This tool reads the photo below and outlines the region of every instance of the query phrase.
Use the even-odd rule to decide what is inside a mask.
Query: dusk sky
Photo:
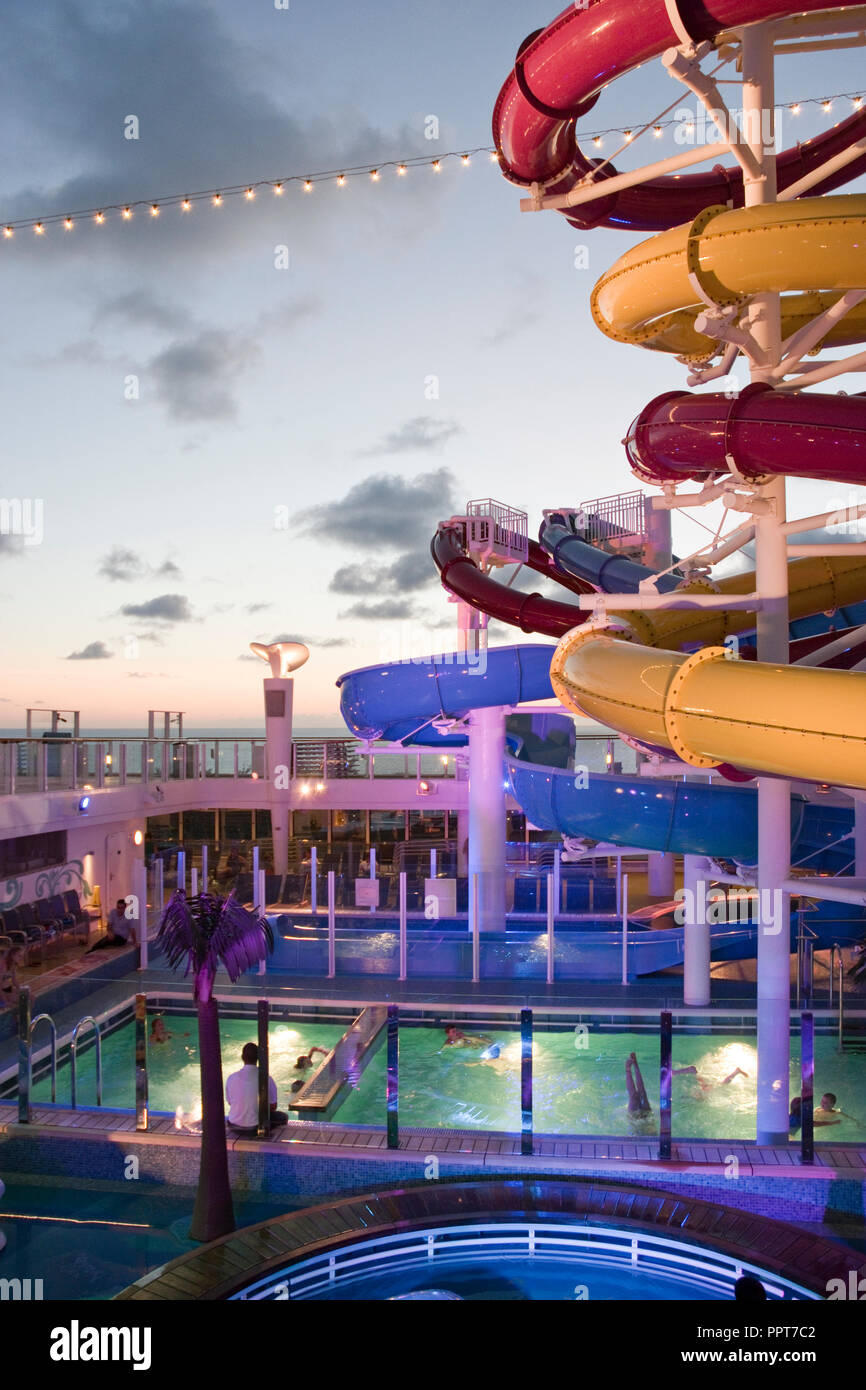
[[[248,657],[248,643],[286,636],[307,641],[313,656],[296,679],[296,720],[336,723],[338,674],[399,651],[449,647],[454,618],[427,551],[437,521],[488,495],[527,511],[534,535],[542,510],[636,487],[620,442],[635,414],[655,394],[686,385],[677,363],[607,341],[592,324],[588,302],[594,280],[637,238],[609,231],[578,234],[557,214],[520,214],[519,195],[482,152],[471,161],[347,181],[230,198],[123,220],[115,212],[0,240],[5,351],[2,497],[42,503],[45,535],[39,545],[0,534],[0,599],[4,674],[0,726],[21,727],[27,704],[81,708],[84,728],[142,726],[148,707],[184,708],[189,726],[247,726],[260,722],[262,664]],[[523,37],[553,19],[556,7],[519,0],[366,3],[254,0],[7,0],[0,23],[4,119],[0,139],[0,223],[409,157],[489,146],[492,105]],[[608,91],[587,119],[589,129],[650,121],[677,93],[658,63]],[[862,51],[823,61],[812,56],[780,65],[779,103],[863,90]],[[850,114],[851,101],[837,101],[830,116],[813,106],[783,120],[784,146]],[[792,514],[835,506],[825,484],[791,484]],[[671,133],[642,142],[635,163],[678,152]],[[702,533],[693,520],[678,523],[674,548],[693,549]],[[575,244],[589,246],[589,268],[575,268]],[[850,377],[829,389],[864,389]],[[424,137],[436,117],[439,139]]]

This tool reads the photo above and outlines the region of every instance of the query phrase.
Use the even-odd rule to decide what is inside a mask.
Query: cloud
[[[112,658],[114,654],[108,649],[103,641],[93,641],[79,651],[75,651],[69,654],[65,659],[68,660],[99,660]]]
[[[408,479],[398,475],[383,473],[372,474],[353,485],[341,499],[317,505],[300,512],[297,519],[302,532],[358,549],[374,551],[391,548],[406,552],[410,549],[420,550],[429,543],[438,521],[458,511],[454,475],[447,467],[443,467]]]
[[[140,604],[125,604],[120,611],[124,616],[168,623],[180,623],[193,621],[194,616],[187,597],[179,594],[164,594]]]
[[[462,428],[457,422],[439,420],[432,416],[418,416],[407,421],[398,428],[383,436],[378,443],[357,452],[362,456],[373,456],[406,452],[434,450],[440,449],[451,438],[463,432]]]
[[[399,595],[419,590],[436,581],[437,572],[428,550],[421,552],[407,552],[389,564],[379,565],[361,562],[340,567],[334,574],[329,585],[330,591],[338,594],[360,596],[373,594],[388,595]]]
[[[97,572],[113,582],[129,582],[142,578],[146,575],[176,579],[181,578],[181,572],[178,566],[170,559],[165,560],[160,566],[154,567],[148,564],[138,552],[122,547],[115,547],[102,558]]]
[[[167,673],[146,672],[132,671],[127,673],[128,678],[136,679],[167,678]]]
[[[341,619],[348,618],[367,620],[375,619],[380,620],[408,619],[414,616],[414,610],[411,604],[399,599],[385,599],[377,603],[370,604],[362,602],[354,605],[340,615]]]
[[[238,407],[233,392],[238,379],[259,355],[260,350],[253,340],[221,330],[205,328],[185,339],[178,339],[153,357],[142,375],[146,391],[149,372],[157,399],[171,418],[179,422],[206,421],[224,421],[234,418]]]
[[[177,332],[189,323],[188,315],[179,308],[162,300],[145,287],[139,287],[105,302],[97,312],[96,323],[116,319],[139,325],[143,325],[167,332]]]
[[[254,614],[258,612],[266,610],[274,606],[272,602],[260,602],[246,605],[244,611],[249,614]]]

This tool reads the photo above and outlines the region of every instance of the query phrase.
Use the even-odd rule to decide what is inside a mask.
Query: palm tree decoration
[[[190,1232],[191,1239],[207,1242],[236,1229],[228,1172],[218,1004],[212,993],[218,966],[223,966],[233,984],[247,970],[264,960],[273,947],[273,931],[265,918],[243,907],[233,894],[225,898],[205,892],[189,899],[180,889],[173,894],[162,914],[157,940],[172,970],[185,961],[185,974],[192,972],[197,1010],[202,1110],[201,1155],[198,1187]]]

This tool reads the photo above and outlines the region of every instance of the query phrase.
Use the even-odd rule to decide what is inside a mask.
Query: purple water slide
[[[577,120],[593,107],[600,92],[609,82],[681,43],[663,0],[590,0],[585,4],[571,6],[546,27],[525,40],[498,97],[493,116],[493,135],[504,175],[517,184],[543,183],[547,194],[563,194],[602,161],[585,156],[576,139]],[[743,206],[743,171],[718,165],[706,172],[679,176],[667,175],[563,212],[570,222],[579,229],[602,226],[657,232],[693,219],[703,208],[715,204]],[[796,7],[776,0],[678,0],[677,8],[689,35],[698,42],[731,27],[827,9],[827,0],[798,0]],[[785,150],[778,158],[778,185],[781,192],[866,135],[866,114],[863,110],[818,137]],[[866,153],[809,189],[810,197],[834,190],[866,170]],[[606,161],[599,178],[612,178],[618,171]]]
[[[651,484],[690,479],[698,481],[729,472],[729,462],[750,481],[773,473],[857,485],[866,483],[866,395],[792,394],[758,383],[748,386],[736,397],[675,391],[658,396],[644,407],[629,431],[626,448],[634,473]]]

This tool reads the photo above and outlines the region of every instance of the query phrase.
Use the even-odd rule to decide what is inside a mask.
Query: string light
[[[491,164],[503,165],[501,152],[486,145],[469,150],[449,151],[431,160],[429,156],[415,155],[399,161],[390,160],[376,166],[360,165],[349,168],[316,171],[305,176],[289,175],[279,179],[264,179],[219,190],[205,189],[184,195],[170,194],[153,201],[143,200],[96,209],[81,209],[65,215],[53,213],[42,217],[13,220],[3,225],[3,238],[10,241],[16,229],[32,229],[41,236],[50,225],[62,224],[68,231],[74,227],[76,219],[91,218],[98,225],[103,225],[109,213],[118,215],[124,220],[132,220],[136,207],[147,208],[155,220],[166,207],[175,206],[188,213],[195,202],[209,201],[214,208],[221,207],[226,197],[242,195],[246,201],[253,201],[259,188],[269,189],[277,196],[283,195],[287,183],[299,183],[306,193],[311,193],[316,183],[331,182],[343,189],[351,178],[366,177],[373,182],[380,182],[383,170],[393,168],[398,176],[405,177],[411,168],[429,167],[433,173],[441,174],[446,160],[458,158],[464,167],[471,166],[472,156],[486,154]],[[819,106],[825,114],[831,113],[838,101],[850,101],[853,112],[863,111],[866,95],[848,92],[822,97],[803,98],[788,105],[789,112],[796,117],[807,105]],[[578,139],[600,149],[606,137],[615,137],[630,145],[636,138],[634,125],[579,132]],[[661,139],[667,130],[682,125],[680,120],[673,118],[640,127],[639,134],[651,130],[654,139]],[[685,121],[685,130],[691,134],[696,128],[695,119]]]

